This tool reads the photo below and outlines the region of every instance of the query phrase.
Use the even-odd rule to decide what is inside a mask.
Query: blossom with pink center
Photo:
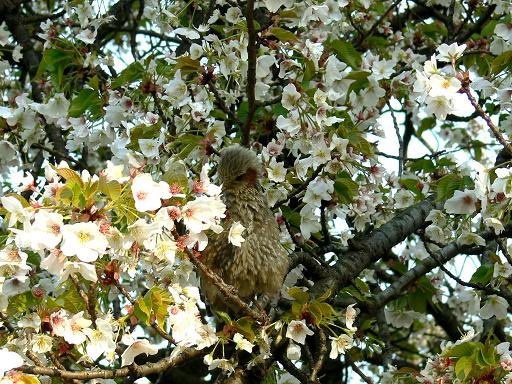
[[[152,211],[156,210],[161,207],[161,199],[167,199],[171,197],[169,185],[163,181],[156,183],[149,174],[139,174],[134,179],[131,187],[136,209],[141,212]]]
[[[304,344],[306,337],[314,334],[314,332],[308,328],[304,320],[292,320],[289,324],[287,329],[286,336],[287,337],[300,344]]]

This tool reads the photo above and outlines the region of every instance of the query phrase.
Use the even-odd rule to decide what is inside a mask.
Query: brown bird
[[[261,186],[262,166],[255,153],[248,149],[238,145],[234,145],[221,151],[217,172],[222,188],[221,196],[227,208],[224,231],[211,237],[208,246],[202,253],[205,264],[215,272],[228,284],[232,285],[241,299],[249,302],[257,297],[273,298],[281,287],[284,277],[288,270],[288,255],[279,240],[279,230],[274,216],[269,207]],[[229,306],[215,286],[203,278],[201,284],[208,300],[214,310],[226,310]],[[246,228],[242,235],[245,240],[239,248],[228,241],[229,229],[234,222],[239,222]]]

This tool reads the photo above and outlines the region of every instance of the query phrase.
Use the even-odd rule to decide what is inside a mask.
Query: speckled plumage
[[[249,302],[256,296],[264,294],[270,297],[274,296],[281,287],[284,277],[288,270],[288,261],[287,254],[279,240],[279,230],[273,214],[269,207],[260,183],[262,171],[261,163],[253,152],[246,148],[236,145],[222,150],[217,172],[222,186],[222,198],[227,208],[225,229],[222,233],[212,236],[207,247],[203,252],[203,259],[206,265],[214,271],[228,284],[232,285],[236,290],[239,297]],[[203,278],[202,287],[211,305],[217,310],[225,310],[226,306],[223,297],[213,285]],[[245,239],[240,248],[228,242],[229,229],[232,223],[238,221],[246,228],[242,235]]]

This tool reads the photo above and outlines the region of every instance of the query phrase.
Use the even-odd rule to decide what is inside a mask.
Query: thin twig
[[[362,380],[366,382],[368,384],[373,384],[373,380],[364,374],[361,370],[352,360],[348,360],[348,362],[353,370],[355,372],[360,376]]]
[[[389,14],[392,10],[400,4],[402,0],[395,0],[388,8],[380,18],[374,23],[369,31],[364,37],[365,38],[372,36],[378,27],[382,22]]]
[[[83,168],[84,169],[88,169],[87,165],[80,160],[75,159],[66,154],[54,149],[45,146],[41,144],[36,142],[37,143],[32,143],[31,146],[45,151],[57,158],[62,158],[79,166]]]
[[[292,375],[297,379],[299,380],[301,384],[309,384],[310,382],[308,379],[307,375],[301,370],[294,365],[284,354],[285,353],[281,353],[277,358],[278,361],[282,364],[286,371]]]
[[[88,311],[91,317],[91,320],[95,326],[96,324],[97,315],[96,310],[97,294],[96,290],[97,286],[96,282],[92,282],[89,287],[88,293],[87,294],[89,302],[88,309]]]
[[[506,258],[508,263],[512,265],[512,258],[509,253],[504,242],[504,239],[498,238],[496,241],[505,258]]]
[[[470,282],[466,282],[453,274],[446,268],[442,262],[440,262],[434,252],[430,252],[428,248],[425,247],[430,256],[435,260],[441,270],[460,285],[480,290],[485,292],[488,294],[492,294],[502,296],[502,293],[499,291],[489,287],[476,284]]]
[[[154,104],[157,110],[158,115],[159,115],[163,122],[165,127],[168,128],[168,119],[163,110],[157,95],[156,91],[152,91],[152,95],[154,102]],[[171,131],[170,133],[173,137],[176,133],[175,127],[171,127]]]
[[[450,35],[451,37],[454,33],[454,20],[455,4],[455,0],[451,0],[448,11],[448,24],[446,25],[449,37]]]
[[[235,112],[230,110],[225,103],[219,92],[213,83],[211,81],[207,83],[209,89],[213,94],[219,107],[224,113],[240,127],[243,127],[243,123],[240,120]]]
[[[24,17],[21,22],[25,25],[28,24],[40,22],[48,20],[52,20],[60,18],[66,13],[66,10],[62,10],[58,12],[53,14],[38,14]]]
[[[88,311],[89,311],[90,307],[89,298],[88,296],[82,288],[78,279],[73,273],[69,277],[76,289],[83,301]],[[89,314],[91,318],[93,317],[90,312]]]
[[[392,119],[396,134],[399,145],[399,149],[398,170],[398,175],[399,179],[402,176],[404,164],[405,155],[404,150],[404,146],[403,139],[400,133],[400,128],[397,119],[389,101],[387,102],[392,118]]]
[[[172,343],[174,342],[173,338],[164,330],[161,328],[156,321],[151,322],[150,325],[158,334],[168,341]],[[132,305],[136,305],[136,301],[125,288],[121,284],[117,279],[114,284],[120,292]]]
[[[0,312],[0,320],[2,320],[3,324],[3,326],[5,326],[9,332],[13,334],[17,334],[18,332],[10,322],[7,316],[2,312]],[[45,365],[39,358],[35,353],[30,350],[28,350],[24,353],[34,362],[35,365],[40,367],[44,367]]]
[[[234,305],[247,315],[253,318],[263,324],[267,324],[269,322],[269,318],[264,313],[260,313],[252,309],[243,301],[240,298],[235,292],[235,288],[225,283],[222,278],[204,264],[194,252],[185,247],[185,253],[188,255],[189,259],[211,283],[215,285],[224,296],[229,303]]]
[[[512,147],[510,143],[506,140],[499,130],[494,124],[491,119],[481,107],[477,101],[471,93],[469,87],[469,80],[462,80],[462,86],[460,92],[465,93],[471,103],[475,109],[484,120],[493,133],[497,140],[500,142],[510,155],[512,155]]]
[[[273,207],[274,209],[279,207],[300,193],[307,188],[307,187],[322,171],[325,165],[326,164],[321,164],[312,174],[311,176],[307,178],[304,182],[292,191],[290,192],[286,198],[282,200],[277,202]]]

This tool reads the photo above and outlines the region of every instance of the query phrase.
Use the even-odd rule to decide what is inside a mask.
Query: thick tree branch
[[[315,283],[312,292],[316,295],[321,294],[329,290],[335,292],[340,288],[349,285],[360,273],[364,269],[390,251],[392,247],[400,243],[417,230],[425,226],[425,220],[429,213],[436,205],[434,196],[430,196],[420,203],[406,209],[401,212],[388,222],[370,233],[366,238],[355,244],[348,252],[339,255],[334,270],[331,275]]]
[[[471,248],[473,245],[459,245],[455,241],[448,244],[439,250],[435,252],[435,257],[429,257],[423,260],[414,267],[408,271],[390,286],[379,294],[373,297],[371,307],[378,308],[393,300],[403,293],[405,289],[417,280],[438,266],[445,263],[466,250]],[[491,230],[487,230],[478,234],[487,241],[496,237],[495,233]],[[503,297],[508,301],[512,303],[512,294],[507,290],[500,290],[498,294]],[[505,232],[499,235],[504,236],[512,231],[512,225],[508,224],[505,228]]]

